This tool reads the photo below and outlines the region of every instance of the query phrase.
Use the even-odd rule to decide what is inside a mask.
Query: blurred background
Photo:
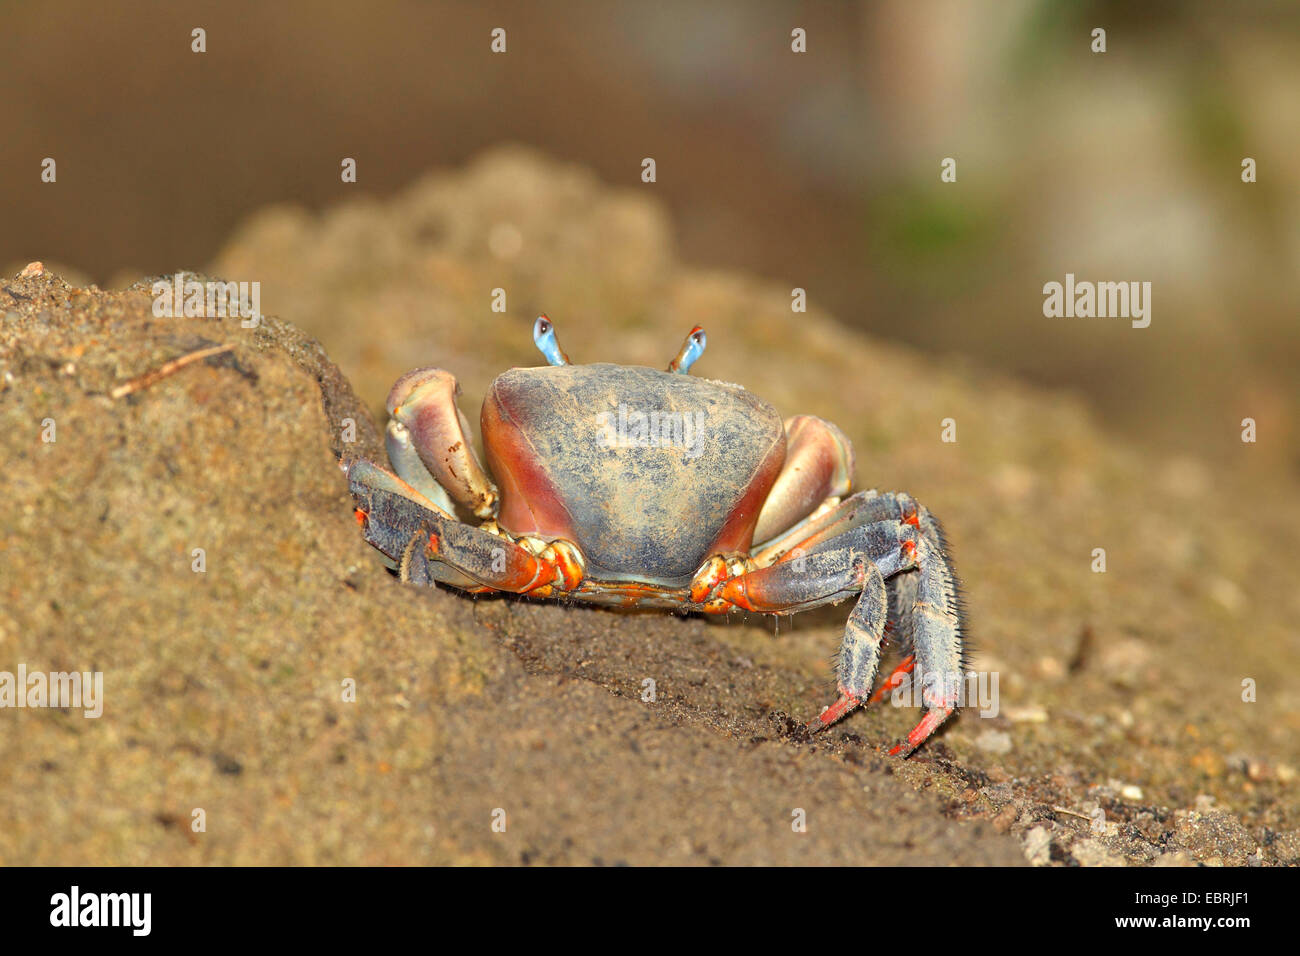
[[[0,86],[7,111],[0,162],[0,262],[10,275],[35,258],[79,281],[120,288],[142,276],[208,266],[237,225],[260,206],[289,201],[320,209],[361,192],[387,198],[433,167],[455,165],[499,142],[523,143],[589,167],[609,183],[650,190],[670,206],[681,260],[696,266],[734,268],[807,289],[811,302],[871,334],[1082,395],[1108,425],[1149,447],[1221,461],[1241,460],[1240,419],[1260,423],[1251,463],[1295,478],[1300,306],[1300,4],[1084,0],[875,0],[855,3],[721,2],[219,2],[215,3],[75,2],[0,5]],[[1082,279],[1152,282],[1152,325],[1139,331],[1124,320],[1044,318],[1042,285],[1070,272]],[[358,159],[358,184],[340,183],[340,159]],[[507,55],[489,51],[492,28],[507,29]],[[641,159],[656,158],[657,183],[641,185]],[[41,160],[57,159],[57,185],[41,183]],[[791,53],[791,29],[807,31],[807,54]],[[1242,158],[1256,160],[1258,183],[1241,182]],[[206,29],[207,53],[190,52],[193,28]],[[1093,27],[1106,29],[1106,54],[1091,53]],[[943,158],[957,160],[957,182],[940,182]],[[925,381],[899,381],[899,402]],[[283,303],[264,304],[267,311],[298,319]]]

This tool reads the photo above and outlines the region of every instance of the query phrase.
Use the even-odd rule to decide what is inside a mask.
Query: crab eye
[[[551,366],[561,366],[570,364],[568,357],[560,346],[553,325],[546,315],[541,315],[536,319],[534,329],[534,341],[538,348]]]
[[[685,374],[689,369],[703,354],[707,345],[707,337],[703,328],[696,325],[688,335],[676,358],[670,363],[669,371]]]

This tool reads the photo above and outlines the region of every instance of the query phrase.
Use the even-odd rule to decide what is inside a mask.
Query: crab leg
[[[847,624],[838,667],[839,698],[808,726],[820,730],[851,712],[870,694],[879,662],[879,648],[890,613],[881,593],[877,595],[870,571],[887,579],[904,572],[915,575],[915,583],[898,584],[897,623],[913,647],[913,661],[906,671],[901,668],[888,679],[887,686],[900,684],[907,670],[916,669],[927,714],[891,754],[908,754],[928,738],[955,709],[962,667],[962,640],[956,583],[937,522],[907,494],[854,496],[809,524],[800,534],[783,536],[780,549],[769,558],[775,563],[725,582],[719,596],[745,609],[770,613],[800,610],[843,599],[859,588],[863,592]],[[871,570],[854,575],[864,557]]]
[[[363,458],[352,463],[349,474],[350,490],[357,502],[357,511],[364,528],[366,540],[399,565],[404,579],[425,583],[436,579],[463,586],[450,578],[440,565],[445,565],[458,577],[494,590],[546,595],[553,586],[572,587],[581,579],[581,569],[568,560],[567,552],[553,558],[535,555],[512,541],[465,524],[434,507],[405,482]]]
[[[889,618],[885,626],[884,637],[886,642],[892,639],[899,642],[905,649],[905,655],[888,677],[866,703],[878,703],[902,685],[915,668],[915,655],[911,648],[911,613],[916,601],[918,575],[904,572],[887,581],[890,603]]]
[[[941,547],[942,535],[933,519],[924,514],[921,524],[923,532],[917,544],[916,557],[918,570],[917,595],[910,617],[910,636],[915,656],[917,672],[913,679],[920,682],[926,714],[904,741],[891,748],[889,754],[906,756],[933,734],[940,724],[951,715],[958,702],[964,664],[964,651],[957,583],[945,553]]]
[[[761,568],[784,559],[797,549],[805,553],[819,544],[862,525],[889,520],[901,520],[903,512],[895,494],[882,495],[874,491],[860,491],[841,501],[831,498],[802,521],[754,550],[752,557]]]
[[[964,663],[960,612],[956,579],[942,543],[942,533],[934,519],[906,496],[891,496],[902,502],[904,518],[899,526],[915,528],[920,532],[910,550],[913,571],[897,584],[899,624],[913,652],[885,682],[891,688],[901,683],[906,673],[915,669],[914,680],[920,683],[922,704],[928,711],[904,740],[890,749],[889,754],[906,756],[932,735],[953,712],[958,701]],[[845,686],[841,672],[841,698],[809,727],[821,730],[855,707],[869,687]]]
[[[957,704],[962,662],[960,626],[956,611],[955,586],[945,563],[937,560],[928,541],[923,537],[917,542],[915,552],[919,577],[918,598],[912,612],[914,652],[899,665],[873,700],[901,684],[906,674],[917,668],[926,713],[905,739],[890,749],[888,754],[907,756],[931,736],[953,712]],[[849,620],[842,649],[839,673],[839,698],[808,725],[810,731],[824,729],[858,707],[870,692],[879,658],[879,635],[883,628],[883,616],[878,630],[862,628],[862,620],[854,621],[863,605],[861,599]],[[845,664],[863,662],[870,666],[869,673]]]
[[[918,536],[915,529],[896,521],[885,520],[851,530],[809,552],[791,553],[777,563],[730,579],[721,586],[720,597],[742,609],[763,613],[795,612],[843,600],[860,591],[866,573],[863,564],[876,568],[883,578],[914,567],[914,557]],[[881,615],[882,634],[887,614],[887,608]]]
[[[903,684],[908,674],[913,672],[915,665],[915,658],[914,654],[908,654],[871,697],[868,703],[878,703]]]
[[[415,545],[422,535],[405,532],[399,524],[386,524],[381,521],[369,522],[369,511],[358,507],[355,514],[364,530],[366,540],[380,551],[389,567],[398,571],[401,580],[427,585],[437,581],[472,591],[481,587],[477,582],[456,571],[449,566],[420,560],[417,555],[423,551]],[[446,520],[455,520],[453,515],[439,503],[425,496],[422,489],[414,486],[361,458],[352,463],[347,471],[351,480],[354,474],[357,482],[410,501],[429,512]],[[440,487],[430,481],[435,492],[446,496]]]

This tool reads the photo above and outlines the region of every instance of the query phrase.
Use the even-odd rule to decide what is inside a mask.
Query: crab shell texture
[[[493,381],[482,409],[482,431],[488,464],[500,487],[499,526],[511,535],[573,541],[585,556],[587,576],[600,580],[637,582],[669,589],[686,586],[709,556],[749,552],[762,507],[786,458],[786,438],[782,420],[771,406],[739,386],[642,367],[597,364],[511,369]]]

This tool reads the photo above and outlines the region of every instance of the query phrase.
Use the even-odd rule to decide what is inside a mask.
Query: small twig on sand
[[[156,369],[132,379],[113,389],[110,394],[114,400],[148,387],[188,365],[206,358],[232,350],[234,344],[226,344],[196,351],[172,360]]]
[[[1056,812],[1067,814],[1085,820],[1091,820],[1092,818],[1085,814],[1058,806],[1052,806],[1051,809]]]

